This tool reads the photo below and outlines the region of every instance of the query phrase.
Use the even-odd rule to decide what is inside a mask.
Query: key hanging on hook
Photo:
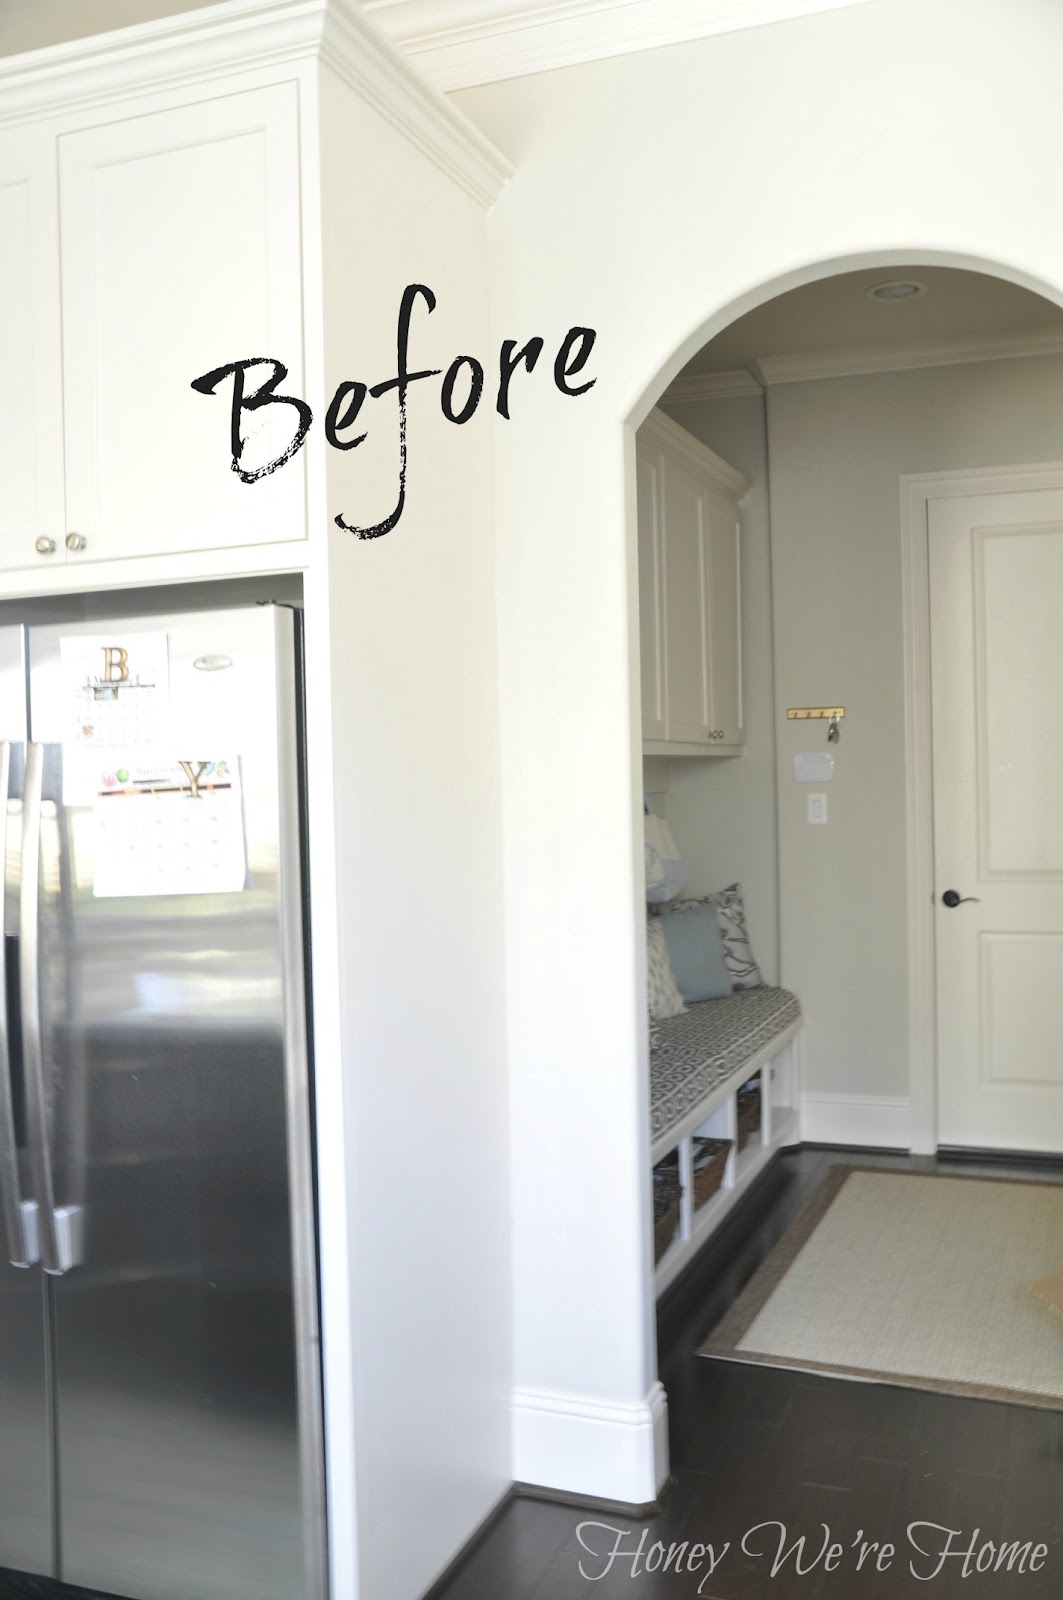
[[[827,733],[827,739],[828,743],[838,743],[840,739],[840,731],[839,720],[837,716],[832,716],[829,721]]]

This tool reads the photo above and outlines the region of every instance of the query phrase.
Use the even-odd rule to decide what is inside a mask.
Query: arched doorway
[[[755,662],[755,705],[770,727],[762,740],[750,735],[772,796],[754,824],[755,781],[737,776],[738,764],[677,758],[681,776],[672,795],[680,846],[699,817],[714,833],[708,848],[693,843],[695,893],[724,885],[767,853],[760,898],[766,918],[783,904],[779,957],[769,937],[767,966],[813,1001],[816,1075],[805,1079],[814,1138],[830,1144],[934,1149],[933,938],[926,525],[927,486],[952,473],[952,494],[972,486],[973,468],[1014,469],[1060,457],[1063,407],[1051,405],[1063,343],[1058,297],[1036,295],[1009,275],[893,255],[803,279],[717,330],[671,391],[673,420],[696,415],[695,431],[704,444],[748,453],[730,463],[757,479],[756,424],[727,424],[723,413],[770,402],[773,426],[761,436],[755,580],[776,587],[746,617],[746,638],[767,644],[775,663]],[[809,833],[805,797],[788,772],[802,739],[782,719],[792,703],[849,705],[830,801],[834,829]],[[953,316],[926,318],[875,342],[859,335],[868,318],[842,296],[921,280],[930,291],[909,296],[921,310],[950,289],[959,301]],[[783,335],[785,309],[805,315],[822,289],[838,293],[843,336],[824,349],[821,330]],[[720,861],[721,833],[747,855],[732,867]],[[838,880],[834,899],[820,891],[826,858]],[[750,340],[776,338],[780,348],[741,346],[742,329]],[[909,297],[899,292],[878,302],[899,309]],[[712,804],[732,806],[722,829]],[[864,1070],[854,1094],[849,1064]],[[1008,485],[1034,478],[1012,471]],[[771,466],[771,515],[765,488]]]

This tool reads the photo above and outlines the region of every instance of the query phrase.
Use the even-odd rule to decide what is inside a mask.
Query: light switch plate
[[[801,752],[793,756],[793,769],[795,780],[799,782],[827,782],[833,779],[834,764],[833,755],[829,751]]]
[[[827,794],[819,792],[807,794],[807,819],[810,824],[826,824],[828,820]]]

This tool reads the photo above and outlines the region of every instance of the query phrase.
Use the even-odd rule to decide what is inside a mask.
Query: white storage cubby
[[[656,1265],[655,1286],[658,1297],[685,1268],[780,1149],[799,1140],[800,1021],[796,1022],[716,1088],[677,1126],[656,1141],[651,1152],[654,1167],[673,1153],[677,1154],[681,1189],[679,1221],[675,1237]],[[694,1140],[700,1137],[728,1139],[732,1144],[720,1188],[704,1205],[695,1208],[693,1178]],[[738,1148],[738,1092],[755,1078],[761,1082],[761,1127],[740,1152]]]

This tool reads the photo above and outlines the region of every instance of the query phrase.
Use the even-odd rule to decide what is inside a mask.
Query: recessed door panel
[[[65,561],[64,528],[62,384],[59,343],[58,225],[54,165],[54,139],[20,125],[0,136],[0,373],[0,485],[0,569],[39,566],[42,570]],[[51,549],[37,550],[36,539],[50,541]]]
[[[637,490],[639,603],[642,729],[644,739],[663,740],[666,736],[664,637],[664,554],[661,518],[662,459],[659,450],[639,443],[636,456]]]
[[[667,736],[670,741],[707,745],[710,713],[710,686],[708,681],[707,548],[708,527],[705,491],[699,481],[680,461],[667,458],[664,469],[665,587],[667,659]]]
[[[739,533],[738,517],[734,501],[713,491],[705,497],[708,522],[708,593],[711,678],[711,718],[710,739],[725,744],[739,744],[742,738],[743,720],[741,681],[741,601]]]
[[[193,391],[191,381],[226,364],[253,357],[277,359],[289,370],[280,392],[299,397],[302,390],[298,139],[295,85],[280,85],[63,135],[60,141],[64,374],[69,523],[86,540],[77,560],[191,551],[305,536],[302,455],[252,485],[231,471],[230,422],[233,380],[221,380],[212,396]],[[243,415],[244,469],[261,468],[283,452],[293,435],[297,415],[291,405],[273,404]],[[261,366],[247,375],[249,397],[273,369]]]
[[[980,964],[982,1028],[980,1085],[1018,1086],[1063,1091],[1063,959],[1063,934],[986,933],[981,936]],[[1059,1113],[1063,1117],[1063,1096]]]
[[[1063,526],[1048,524],[1041,527],[987,529],[974,540],[976,671],[980,690],[979,795],[982,866],[988,877],[1063,877],[1063,701],[1055,666],[1059,657],[1060,611],[1063,594]]]

